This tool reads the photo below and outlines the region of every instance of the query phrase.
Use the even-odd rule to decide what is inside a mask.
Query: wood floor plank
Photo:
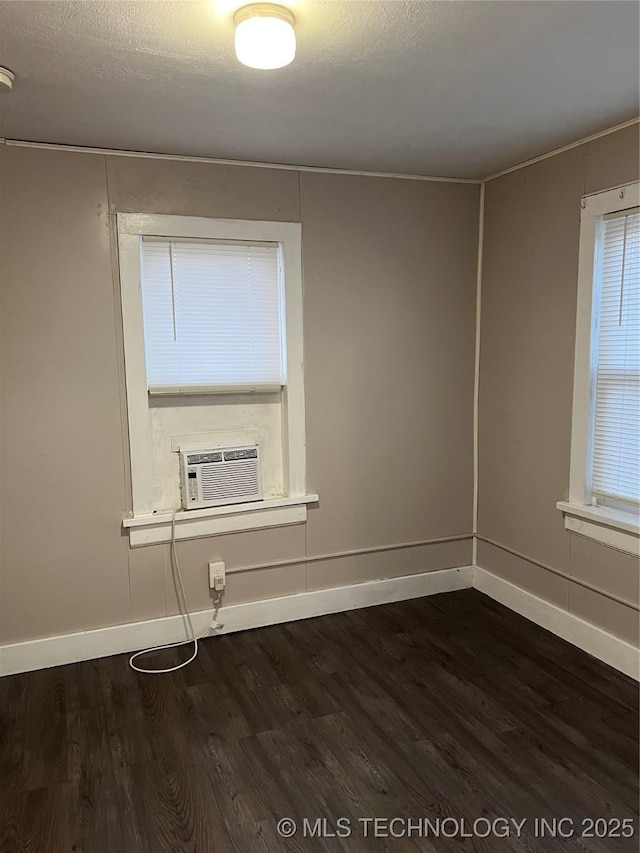
[[[118,774],[121,785],[121,802],[125,799],[130,806],[129,817],[126,829],[125,850],[137,853],[141,850],[157,853],[173,853],[177,850],[186,853],[225,853],[232,848],[207,773],[202,765],[187,768],[181,771],[166,768],[161,761],[157,761],[119,769]]]
[[[104,706],[108,736],[114,767],[125,767],[153,760],[156,756],[155,745],[146,726],[144,710],[140,701],[139,681],[137,675],[129,667],[125,656],[110,658],[104,681]],[[79,677],[83,678],[82,663]],[[145,676],[150,679],[160,676]]]
[[[591,685],[608,699],[626,707],[631,711],[637,713],[640,705],[640,695],[637,682],[630,678],[623,676],[604,663],[588,655],[584,654],[572,646],[555,659],[560,668],[569,672],[584,684]]]
[[[0,679],[0,787],[6,791],[22,790],[27,773],[25,766],[25,755],[27,720],[27,706],[30,689],[30,681],[27,674],[21,674]]]
[[[25,711],[26,717],[24,744],[24,760],[23,765],[26,788],[31,790],[43,788],[68,780],[66,717],[66,697],[64,680],[60,668],[37,671],[31,674]]]
[[[63,788],[59,819],[62,826],[58,853],[108,853],[125,850],[123,830],[122,811],[117,796],[117,791],[114,772],[110,772],[105,775],[83,775],[75,779]]]
[[[7,787],[3,782],[0,791],[0,853],[16,853],[20,848],[20,834],[24,822],[20,810],[21,800],[23,795],[21,791],[15,787]]]
[[[484,681],[493,678],[493,690],[502,701],[514,710],[520,721],[519,731],[535,741],[544,744],[562,759],[568,757],[581,772],[604,781],[620,802],[627,804],[633,808],[638,798],[638,746],[637,737],[631,748],[629,761],[622,762],[608,751],[604,737],[605,727],[601,727],[602,737],[594,741],[584,730],[584,719],[577,709],[567,722],[551,708],[545,709],[529,700],[528,696],[516,688],[522,685],[512,680],[512,675],[505,671],[498,682],[494,676],[484,676]]]
[[[65,842],[69,831],[64,805],[67,785],[61,784],[23,791],[20,801],[20,824],[17,835],[18,841],[17,850],[21,853],[39,853],[43,851],[50,853],[58,853],[67,846]]]

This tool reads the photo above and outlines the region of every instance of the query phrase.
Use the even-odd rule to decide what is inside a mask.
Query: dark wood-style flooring
[[[173,675],[145,676],[132,672],[124,655],[0,679],[0,762],[1,806],[0,851],[39,853],[259,853],[263,851],[416,851],[613,851],[638,849],[638,690],[634,682],[472,590],[468,590],[220,637],[203,642],[197,662]],[[359,818],[402,818],[392,828],[399,835],[409,819],[429,818],[451,837],[395,837],[365,834]],[[579,838],[585,818],[603,818],[598,830],[616,834],[616,821],[632,818],[635,838]],[[303,818],[326,818],[325,837],[342,817],[351,820],[351,837],[304,838]],[[576,831],[572,838],[539,837],[534,818],[571,818]],[[528,818],[520,836],[480,838],[489,819]],[[279,837],[275,824],[286,816],[298,821],[299,831],[290,841]],[[463,837],[481,817],[478,837]]]

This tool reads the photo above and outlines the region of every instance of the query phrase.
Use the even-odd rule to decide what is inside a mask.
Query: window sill
[[[635,555],[640,555],[640,524],[637,519],[630,515],[605,508],[560,501],[555,505],[564,515],[565,528],[575,533]]]
[[[191,539],[264,528],[304,523],[307,517],[307,505],[319,501],[318,495],[313,494],[248,503],[176,512],[176,540]],[[134,547],[171,542],[172,532],[172,512],[164,512],[141,516],[124,518],[122,524],[129,534],[130,547]]]

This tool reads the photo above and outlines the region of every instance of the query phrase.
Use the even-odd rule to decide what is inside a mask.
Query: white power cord
[[[171,559],[174,580],[177,575],[180,591],[179,604],[188,623],[191,639],[157,646],[142,650],[135,653],[129,658],[129,664],[133,670],[145,674],[164,674],[174,672],[188,665],[198,656],[198,641],[208,634],[212,628],[217,629],[224,627],[217,620],[221,597],[220,593],[216,598],[213,613],[212,622],[202,634],[196,636],[190,614],[187,605],[185,590],[177,556],[176,545],[176,511],[174,510],[172,518]],[[153,652],[182,646],[194,643],[193,654],[187,660],[173,667],[162,669],[148,669],[135,665],[134,661],[139,657]]]

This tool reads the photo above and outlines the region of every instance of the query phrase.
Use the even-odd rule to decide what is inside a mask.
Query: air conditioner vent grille
[[[259,447],[248,447],[181,453],[182,497],[183,507],[187,509],[262,500],[262,490]]]

